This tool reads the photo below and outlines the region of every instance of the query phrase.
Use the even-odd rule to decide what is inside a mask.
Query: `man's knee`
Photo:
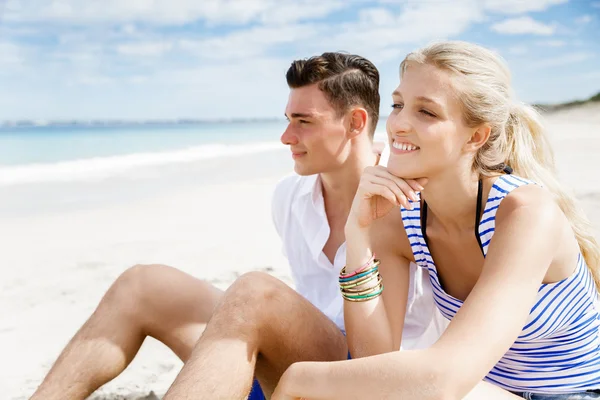
[[[226,291],[219,308],[219,313],[227,313],[230,318],[229,322],[257,324],[263,320],[267,320],[274,316],[280,306],[280,302],[291,294],[293,290],[280,280],[266,273],[260,272],[249,272],[239,277]]]
[[[107,293],[103,302],[109,303],[109,306],[122,311],[132,316],[143,311],[149,307],[149,303],[156,294],[153,286],[161,280],[158,277],[162,270],[169,267],[158,265],[136,265],[129,268],[120,275],[110,288]]]
[[[266,273],[256,271],[254,272],[249,272],[239,277],[230,287],[226,293],[235,298],[239,298],[250,305],[261,305],[268,307],[281,298],[292,293],[292,289],[280,280]]]

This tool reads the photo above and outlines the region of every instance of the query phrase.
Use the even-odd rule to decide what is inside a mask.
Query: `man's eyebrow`
[[[314,114],[310,113],[293,113],[289,116],[292,118],[314,118],[315,116]]]

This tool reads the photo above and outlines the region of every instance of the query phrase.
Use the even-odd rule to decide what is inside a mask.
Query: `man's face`
[[[282,143],[290,147],[295,164],[294,169],[300,175],[308,175],[331,172],[340,166],[346,157],[344,150],[348,145],[347,130],[344,121],[344,117],[339,117],[334,109],[329,103],[323,92],[315,84],[291,90],[285,114],[289,121],[288,127],[281,136]]]

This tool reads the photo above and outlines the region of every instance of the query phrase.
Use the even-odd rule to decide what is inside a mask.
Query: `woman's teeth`
[[[394,148],[405,151],[411,151],[419,149],[420,148],[416,146],[408,143],[393,142],[393,144],[392,144]]]

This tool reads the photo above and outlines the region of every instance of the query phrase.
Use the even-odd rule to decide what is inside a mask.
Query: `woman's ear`
[[[489,138],[491,133],[491,125],[487,124],[483,124],[473,131],[471,136],[465,146],[465,150],[469,152],[475,152],[485,145]]]

